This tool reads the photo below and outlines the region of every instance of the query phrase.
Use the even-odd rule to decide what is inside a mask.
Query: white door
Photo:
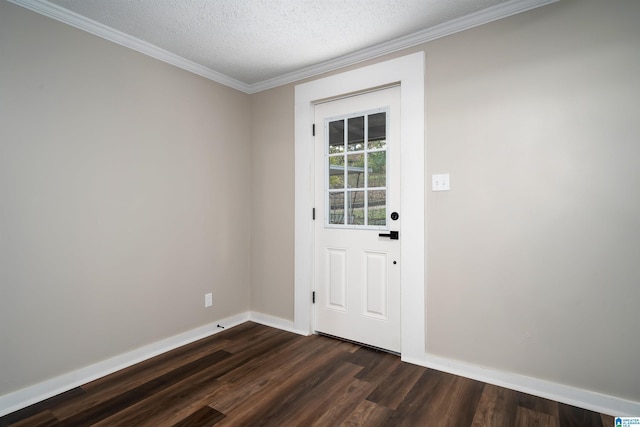
[[[400,207],[400,88],[397,86],[315,105],[315,179],[314,190],[316,211],[315,228],[315,331],[400,353],[400,245],[399,241],[401,216]]]

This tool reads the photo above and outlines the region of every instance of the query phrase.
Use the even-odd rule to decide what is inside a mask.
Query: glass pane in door
[[[358,116],[360,117],[355,117],[348,120],[348,151],[359,151],[364,150],[364,116]]]
[[[365,191],[349,191],[347,195],[348,210],[347,223],[353,225],[365,225],[364,204]]]
[[[368,165],[367,167],[368,181],[367,185],[369,188],[374,187],[386,187],[386,151],[375,151],[377,152],[368,153]]]
[[[344,152],[344,120],[340,120],[336,121],[333,121],[328,124],[329,146],[328,149],[328,153],[331,154],[341,153]]]
[[[338,156],[333,156],[329,157],[329,189],[339,189],[344,188],[344,158],[343,154]]]
[[[375,226],[382,226],[386,225],[386,190],[374,190],[368,192],[367,221],[368,225]]]
[[[368,149],[381,149],[386,148],[386,112],[379,113],[368,115]]]
[[[347,155],[347,170],[348,188],[364,188],[365,184],[365,175],[364,154],[359,154]]]
[[[329,224],[344,224],[344,204],[345,192],[330,192],[329,195]]]

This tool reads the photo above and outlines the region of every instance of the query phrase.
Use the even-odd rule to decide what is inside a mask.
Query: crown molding
[[[550,4],[554,3],[560,0],[511,0],[472,14],[384,43],[327,61],[267,80],[250,85],[250,93],[254,93],[322,74],[405,49],[485,24]]]
[[[6,0],[12,3],[72,26],[172,65],[248,94],[252,94],[322,74],[408,48],[501,19],[553,3],[560,0],[511,0],[472,14],[378,45],[311,66],[254,84],[245,83],[191,61],[148,43],[44,0]]]
[[[165,50],[90,19],[44,0],[6,0],[9,2],[56,20],[136,51],[169,64],[246,93],[250,92],[251,86]]]

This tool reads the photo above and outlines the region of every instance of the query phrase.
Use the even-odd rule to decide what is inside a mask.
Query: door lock
[[[391,241],[392,240],[399,240],[399,232],[397,231],[391,231],[388,233],[379,233],[379,237],[389,237]]]

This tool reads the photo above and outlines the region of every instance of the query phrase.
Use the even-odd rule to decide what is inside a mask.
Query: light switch
[[[432,174],[432,191],[450,191],[450,179],[449,174]]]

